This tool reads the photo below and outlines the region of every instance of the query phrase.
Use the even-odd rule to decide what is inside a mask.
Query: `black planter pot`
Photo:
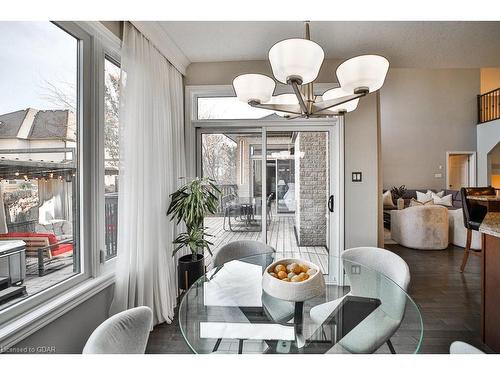
[[[178,285],[179,289],[187,290],[191,285],[205,273],[204,256],[200,254],[197,254],[197,259],[193,261],[192,254],[188,254],[183,256],[179,258],[178,263]]]

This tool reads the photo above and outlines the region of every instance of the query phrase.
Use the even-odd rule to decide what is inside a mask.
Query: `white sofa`
[[[461,208],[456,210],[449,210],[449,242],[454,245],[465,248],[466,240],[466,234],[467,230],[464,226],[463,217],[463,212]],[[477,250],[481,250],[481,237],[479,231],[472,231],[472,236],[471,249]]]
[[[436,205],[426,205],[424,206],[417,206],[411,207],[401,210],[391,210],[391,236],[394,241],[406,247],[423,250],[447,249],[449,242],[449,234],[448,209],[444,207]]]

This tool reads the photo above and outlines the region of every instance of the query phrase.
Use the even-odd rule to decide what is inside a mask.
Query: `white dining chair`
[[[118,313],[109,318],[96,328],[88,340],[83,350],[83,354],[144,354],[152,325],[153,314],[150,308],[145,306],[141,306]]]
[[[226,263],[248,257],[270,254],[275,252],[274,248],[260,241],[246,240],[237,241],[231,242],[221,247],[214,256],[213,263],[214,268],[220,267]],[[262,304],[266,312],[274,322],[284,323],[290,321],[294,315],[294,304],[290,302],[281,300],[271,297],[264,292],[262,292]],[[219,338],[213,350],[215,352],[219,346],[223,338]],[[242,351],[243,340],[240,340],[239,351]]]
[[[485,354],[484,352],[467,343],[459,341],[454,341],[450,346],[450,354]]]
[[[407,297],[405,293],[410,281],[409,267],[403,259],[394,253],[384,249],[372,247],[360,247],[344,251],[341,256],[351,289],[348,295],[376,298],[381,299],[381,305],[337,343],[350,353],[373,353],[386,342],[393,355],[395,351],[390,339],[399,327],[404,315]],[[344,296],[335,300],[313,307],[310,311],[311,319],[318,324],[322,324],[343,300]],[[364,266],[361,270],[356,265]]]
[[[228,262],[232,260],[240,259],[245,257],[256,256],[262,254],[267,254],[275,252],[274,248],[260,241],[246,240],[240,240],[238,241],[230,242],[220,248],[216,253],[213,260],[213,267],[219,267]]]

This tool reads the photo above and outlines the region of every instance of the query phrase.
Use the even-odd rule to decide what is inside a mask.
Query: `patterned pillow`
[[[417,198],[416,200],[422,203],[426,202],[430,200],[432,200],[432,192],[428,191],[427,193],[419,192],[421,191],[416,191]]]

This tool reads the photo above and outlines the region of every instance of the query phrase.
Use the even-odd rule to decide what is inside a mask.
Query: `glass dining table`
[[[418,353],[423,337],[423,323],[419,308],[412,298],[393,281],[379,272],[364,265],[345,260],[341,262],[347,276],[346,285],[327,285],[324,293],[303,302],[292,302],[274,298],[262,290],[262,275],[266,267],[277,259],[277,253],[269,253],[234,260],[212,270],[196,281],[183,297],[179,309],[179,323],[185,341],[194,353],[264,353],[268,354],[377,353]]]

